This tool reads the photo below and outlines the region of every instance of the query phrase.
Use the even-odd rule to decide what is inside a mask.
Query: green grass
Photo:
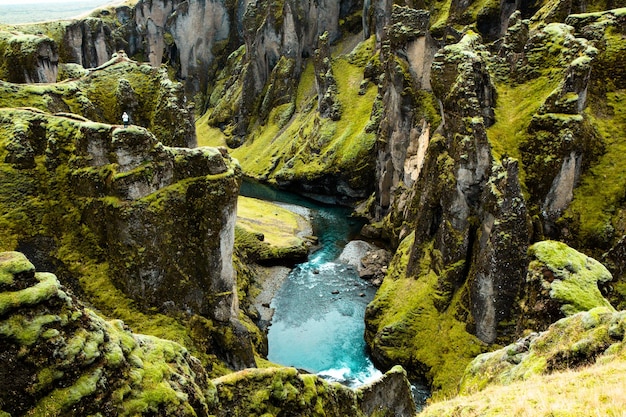
[[[209,117],[209,113],[207,112],[195,122],[198,146],[210,146],[215,147],[222,146],[226,146],[226,137],[220,129],[213,127],[209,126],[207,122]]]
[[[431,403],[418,417],[484,417],[509,416],[524,417],[551,416],[568,417],[591,416],[607,416],[622,417],[626,408],[626,398],[623,394],[623,388],[626,383],[626,360],[621,359],[607,364],[591,366],[583,369],[560,372],[547,376],[535,376],[527,380],[506,385],[493,385],[476,394],[456,397],[446,401]]]
[[[613,117],[593,115],[593,111],[588,110],[587,114],[600,134],[606,146],[606,151],[582,177],[579,185],[574,192],[574,199],[566,214],[579,219],[580,229],[580,240],[582,241],[591,236],[603,233],[607,227],[611,228],[616,227],[622,235],[626,230],[626,226],[621,213],[620,206],[626,196],[626,144],[626,90],[607,93],[607,102],[614,110]]]
[[[372,105],[377,93],[376,87],[371,85],[363,96],[357,95],[363,75],[360,67],[350,64],[346,58],[338,58],[333,63],[333,70],[338,86],[338,96],[343,112],[341,119],[335,122],[328,119],[320,118],[316,110],[316,96],[312,64],[308,65],[303,74],[297,91],[296,111],[291,120],[285,123],[281,116],[285,110],[280,106],[272,110],[265,126],[259,127],[242,146],[232,151],[233,156],[239,160],[245,173],[255,177],[264,177],[272,174],[287,178],[303,178],[309,180],[331,173],[337,173],[342,171],[358,172],[368,160],[369,153],[375,141],[375,134],[365,133],[365,128],[369,120]]]
[[[520,85],[513,85],[501,83],[496,83],[497,96],[495,112],[496,123],[487,129],[487,133],[492,149],[492,154],[497,160],[501,160],[504,154],[517,160],[520,164],[520,182],[525,189],[525,173],[519,146],[528,137],[527,129],[533,116],[558,84],[558,79],[547,77],[539,77],[535,79]]]
[[[240,196],[238,199],[237,212],[237,225],[242,227],[252,233],[262,233],[264,236],[264,241],[273,246],[285,247],[296,246],[302,244],[302,239],[297,236],[300,231],[307,228],[307,220],[298,214],[272,203],[257,199]]]
[[[419,416],[616,416],[622,416],[626,401],[621,393],[626,379],[626,347],[623,341],[626,312],[616,312],[611,308],[601,307],[559,320],[529,342],[527,348],[520,349],[520,345],[512,344],[497,351],[481,355],[466,369],[461,388],[461,396],[432,404]]]

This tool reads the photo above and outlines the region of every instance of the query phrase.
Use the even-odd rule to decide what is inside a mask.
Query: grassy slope
[[[306,219],[299,215],[289,210],[272,203],[252,198],[240,196],[238,199],[237,216],[237,225],[242,227],[250,232],[257,233],[262,233],[264,236],[264,241],[274,246],[286,247],[299,245],[303,242],[297,235],[308,228]]]
[[[626,409],[626,398],[623,394],[623,388],[626,384],[626,360],[622,359],[577,370],[560,372],[547,376],[535,376],[527,380],[507,385],[493,385],[478,393],[467,396],[459,396],[449,400],[431,404],[418,416],[423,417],[433,416],[440,417],[508,416],[527,417],[550,416],[568,417],[585,416],[623,416]]]
[[[374,324],[377,329],[383,329],[381,339],[401,339],[403,349],[398,349],[400,342],[391,343],[395,347],[387,353],[398,363],[424,363],[428,368],[427,376],[438,398],[456,393],[460,379],[467,364],[477,355],[485,351],[486,345],[465,330],[466,325],[455,317],[455,312],[450,309],[442,313],[438,312],[434,303],[437,276],[434,271],[425,268],[426,272],[417,279],[406,277],[406,271],[409,249],[413,242],[412,234],[401,243],[389,268],[389,272],[370,307],[383,311]],[[425,253],[422,262],[429,263],[431,254]],[[458,300],[454,299],[451,305],[458,305]]]
[[[607,103],[614,109],[613,117],[593,116],[591,110],[587,112],[601,135],[606,146],[606,151],[583,177],[574,194],[574,200],[569,210],[569,215],[579,216],[581,227],[582,239],[607,227],[612,227],[622,232],[626,230],[626,215],[620,207],[624,200],[626,187],[626,160],[624,156],[626,152],[626,90],[619,90],[607,94]]]
[[[294,115],[289,119],[285,119],[285,114],[289,114],[291,104],[280,105],[272,110],[265,125],[258,126],[242,146],[230,151],[233,156],[238,159],[245,173],[256,178],[277,175],[286,178],[294,177],[312,179],[330,173],[335,173],[343,171],[358,172],[368,160],[367,156],[375,141],[375,134],[365,132],[377,92],[376,86],[370,83],[363,96],[358,94],[363,77],[363,68],[354,64],[345,56],[336,56],[333,61],[333,72],[338,85],[338,98],[341,103],[342,115],[340,121],[333,121],[319,117],[317,110],[317,95],[312,61],[308,63],[301,76],[298,87]],[[225,137],[218,129],[207,127],[205,115],[197,121],[196,126],[199,146],[225,146]],[[365,41],[363,49],[369,45]]]
[[[496,121],[487,131],[494,155],[498,160],[505,154],[516,159],[521,162],[521,156],[518,145],[525,139],[527,129],[533,115],[558,84],[558,79],[547,77],[539,77],[524,84],[516,85],[498,83],[496,87],[498,94],[495,111]],[[520,171],[520,182],[524,184],[525,175],[522,167]]]

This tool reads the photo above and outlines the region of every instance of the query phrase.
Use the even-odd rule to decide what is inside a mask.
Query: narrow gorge
[[[626,2],[550,0],[321,1],[124,0],[77,18],[29,24],[0,24],[0,415],[150,416],[275,416],[618,415],[626,406],[619,389],[626,380],[625,322],[626,294],[626,165],[622,158],[626,135]],[[322,228],[310,224],[310,212],[239,195],[243,184],[289,192],[342,213]],[[360,351],[376,377],[350,388],[350,381],[360,378],[305,351]],[[425,383],[432,394],[424,410],[416,410],[409,380]],[[322,230],[351,243],[344,254],[326,241]],[[122,125],[123,112],[130,114],[130,127]],[[292,358],[309,356],[318,366]]]

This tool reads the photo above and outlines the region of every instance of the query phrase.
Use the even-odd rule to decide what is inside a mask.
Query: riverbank
[[[310,210],[304,207],[283,203],[274,203],[248,197],[240,196],[238,200],[237,221],[237,226],[242,228],[260,238],[268,247],[268,252],[275,253],[289,253],[290,248],[299,248],[303,246],[310,250],[317,240],[313,237],[313,230],[310,218]],[[258,324],[262,331],[266,331],[271,321],[274,311],[270,304],[289,275],[291,268],[283,265],[266,266],[257,264],[251,266],[255,272],[253,305],[259,314]]]

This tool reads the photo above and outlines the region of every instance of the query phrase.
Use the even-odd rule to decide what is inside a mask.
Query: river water
[[[302,369],[333,381],[337,381],[352,387],[361,385],[380,376],[381,372],[376,369],[367,355],[364,337],[364,312],[367,305],[374,297],[375,288],[361,278],[352,266],[336,261],[344,247],[358,232],[363,223],[349,217],[350,210],[342,207],[321,205],[295,195],[278,191],[257,184],[243,183],[241,195],[307,207],[311,213],[314,232],[319,240],[320,248],[310,255],[308,261],[296,266],[274,298],[271,305],[275,310],[271,325],[268,331],[268,359],[273,362]]]

